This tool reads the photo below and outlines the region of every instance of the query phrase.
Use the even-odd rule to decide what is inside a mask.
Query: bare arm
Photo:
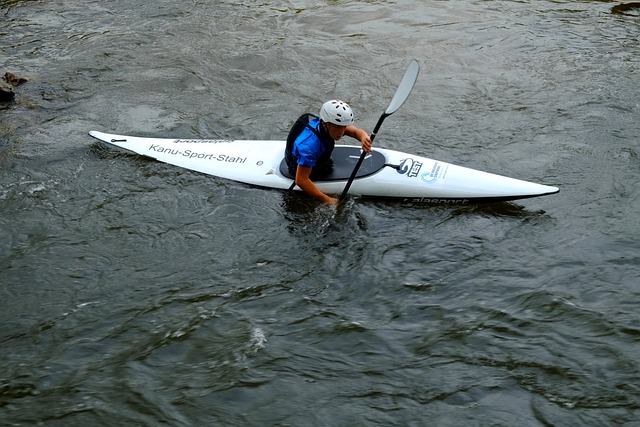
[[[338,199],[331,197],[320,191],[310,179],[312,168],[298,165],[296,171],[295,183],[304,191],[308,194],[320,201],[326,203],[330,204],[334,204],[338,202]]]
[[[362,149],[367,152],[372,152],[372,142],[370,137],[368,133],[362,129],[352,125],[348,125],[345,130],[345,134],[360,141]]]

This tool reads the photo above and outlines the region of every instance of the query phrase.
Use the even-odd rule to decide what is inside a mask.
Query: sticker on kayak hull
[[[177,139],[172,142],[175,144],[212,144],[231,143],[234,141],[230,140],[226,140],[206,139]]]
[[[406,174],[410,178],[417,177],[421,169],[423,164],[410,158],[408,158],[403,160],[399,166],[398,165],[397,172],[400,174]]]
[[[441,164],[440,162],[436,161],[432,167],[431,171],[425,172],[421,175],[421,179],[428,184],[432,184],[445,177],[449,165],[445,163]]]
[[[409,198],[402,198],[401,200],[405,202],[423,203],[432,204],[446,204],[465,205],[470,204],[470,200],[462,198],[460,199],[443,199],[439,198],[419,197],[411,197]]]
[[[184,150],[168,148],[160,146],[157,144],[152,144],[148,150],[153,152],[164,153],[176,156],[182,156],[190,159],[194,159],[215,160],[220,162],[235,163],[245,163],[248,157],[241,157],[231,156],[224,154],[210,154],[200,153],[190,150]]]

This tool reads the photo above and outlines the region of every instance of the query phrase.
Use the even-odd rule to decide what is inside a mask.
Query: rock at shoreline
[[[14,73],[6,72],[3,77],[4,82],[0,80],[0,102],[10,102],[14,100],[15,96],[12,86],[15,87],[27,82],[27,79],[15,75]]]
[[[634,16],[640,16],[640,2],[625,2],[618,5],[613,6],[611,9],[612,13],[617,14],[627,15]]]
[[[8,83],[15,87],[27,82],[28,81],[26,78],[20,77],[14,74],[9,72],[5,72],[3,79]]]
[[[12,89],[9,85],[1,81],[0,82],[0,102],[8,102],[12,101],[15,97],[15,94]]]

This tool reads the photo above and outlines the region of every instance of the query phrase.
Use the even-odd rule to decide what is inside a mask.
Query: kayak
[[[349,190],[348,194],[410,202],[420,202],[438,204],[472,204],[502,202],[554,194],[560,192],[557,187],[540,184],[489,173],[424,157],[376,147],[373,152],[367,154]],[[284,161],[285,141],[263,140],[175,139],[138,137],[91,131],[89,135],[107,145],[173,165],[206,174],[251,185],[284,190],[293,189],[299,191]],[[332,156],[334,167],[330,175],[314,182],[319,189],[328,194],[341,194],[361,154],[360,146],[336,145]]]

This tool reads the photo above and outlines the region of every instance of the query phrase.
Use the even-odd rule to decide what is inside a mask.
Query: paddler
[[[316,199],[329,204],[337,203],[338,199],[327,195],[316,187],[313,181],[327,175],[332,171],[333,163],[331,156],[335,143],[345,134],[360,141],[362,149],[367,152],[371,152],[372,142],[369,133],[353,125],[354,117],[351,107],[345,102],[338,100],[332,100],[324,103],[321,108],[318,117],[312,114],[304,114],[296,120],[288,135],[285,156],[290,173],[295,176],[295,183],[304,191]]]

